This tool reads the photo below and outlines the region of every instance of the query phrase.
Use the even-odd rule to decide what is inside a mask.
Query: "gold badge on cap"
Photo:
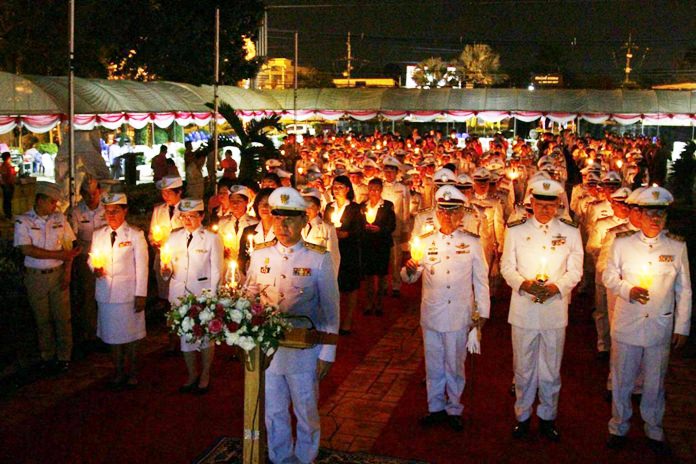
[[[185,201],[181,203],[184,208],[190,208],[191,206],[191,202],[189,201]]]
[[[660,192],[656,190],[652,192],[652,195],[655,200],[658,200],[660,196]]]
[[[451,199],[451,193],[447,191],[443,193],[443,199],[446,201],[450,201]]]
[[[281,194],[280,196],[280,200],[283,205],[287,205],[289,201],[290,198],[288,194]]]
[[[550,183],[546,182],[545,181],[542,185],[544,189],[545,190],[549,190],[551,185]]]

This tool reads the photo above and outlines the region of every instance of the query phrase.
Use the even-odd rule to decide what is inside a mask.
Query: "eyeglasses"
[[[663,219],[667,217],[667,210],[663,209],[644,209],[644,214],[651,219]]]

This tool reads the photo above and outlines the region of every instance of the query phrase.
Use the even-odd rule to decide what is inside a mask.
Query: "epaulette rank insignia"
[[[575,228],[578,228],[578,224],[571,220],[566,218],[561,217],[561,218],[558,219],[563,223]]]
[[[326,247],[307,242],[304,242],[304,244],[305,248],[309,249],[309,250],[323,254],[325,254],[327,251]]]
[[[263,243],[254,245],[254,249],[255,251],[261,249],[269,247],[274,245],[277,243],[277,239],[274,239]]]
[[[510,228],[526,223],[526,218],[523,218],[513,221],[507,223],[507,227]]]
[[[666,235],[667,237],[680,242],[685,242],[685,238],[682,236],[668,232]]]
[[[475,238],[479,238],[481,237],[477,234],[465,229],[461,228],[459,229],[466,234]]]

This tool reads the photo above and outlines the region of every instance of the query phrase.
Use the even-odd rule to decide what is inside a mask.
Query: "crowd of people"
[[[165,311],[180,298],[236,279],[286,312],[310,316],[319,330],[338,334],[349,344],[355,310],[376,318],[384,315],[384,297],[400,299],[400,284],[422,282],[421,319],[425,353],[428,414],[419,421],[423,428],[444,425],[460,431],[467,351],[476,352],[493,300],[501,300],[511,287],[508,322],[512,325],[514,415],[513,437],[522,438],[529,434],[535,400],[540,434],[555,442],[562,437],[556,425],[568,307],[578,291],[593,295],[598,359],[611,362],[607,390],[613,404],[607,446],[624,447],[632,411],[631,394],[642,393],[640,409],[651,448],[663,453],[664,376],[671,347],[683,347],[690,330],[691,288],[685,239],[664,230],[672,195],[665,189],[660,146],[646,138],[607,134],[600,139],[568,132],[542,134],[536,143],[496,135],[486,146],[474,136],[464,142],[436,131],[421,135],[415,129],[412,134],[328,135],[288,141],[277,158],[267,160],[262,181],[236,180],[236,168],[226,156],[215,194],[204,202],[201,186],[190,179],[188,185],[166,168],[166,150],[153,160],[156,183],[163,202],[155,207],[146,233],[127,223],[128,198],[121,192],[103,192],[97,180],[88,177],[80,189],[82,201],[65,216],[55,208],[61,193],[56,185],[39,181],[34,209],[16,217],[15,244],[25,255],[27,287],[39,330],[40,350],[46,368],[68,370],[73,338],[92,343],[97,337],[111,347],[115,366],[112,388],[134,388],[137,384],[136,344],[146,336],[144,313],[146,297],[157,300],[156,311]],[[266,375],[266,418],[271,462],[313,461],[320,443],[317,386],[336,358],[336,347],[328,344],[309,350],[279,349]],[[215,346],[205,342],[191,343],[171,337],[169,352],[182,351],[187,374],[181,393],[205,394],[210,388]],[[71,276],[80,298],[78,315],[72,322],[68,294]],[[148,296],[148,270],[155,276],[156,292]],[[297,420],[296,440],[291,432],[290,404]],[[367,298],[357,299],[362,288]]]

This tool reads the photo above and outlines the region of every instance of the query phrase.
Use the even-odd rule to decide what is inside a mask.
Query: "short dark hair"
[[[7,159],[11,158],[11,153],[9,152],[3,152],[1,156],[2,156],[2,161],[6,161]]]
[[[339,175],[334,178],[333,183],[339,183],[347,187],[348,188],[347,199],[352,201],[355,197],[354,191],[352,185],[349,178],[347,176],[343,175]]]
[[[260,202],[264,199],[268,198],[275,189],[271,188],[263,188],[257,193],[254,199],[253,204],[253,209],[255,213],[257,218],[260,218],[259,209]]]
[[[281,181],[279,176],[275,173],[267,173],[263,176],[262,180],[270,180],[274,181],[279,187],[281,185]]]
[[[379,185],[380,188],[383,188],[383,183],[382,179],[378,178],[372,178],[368,183],[368,185]]]

